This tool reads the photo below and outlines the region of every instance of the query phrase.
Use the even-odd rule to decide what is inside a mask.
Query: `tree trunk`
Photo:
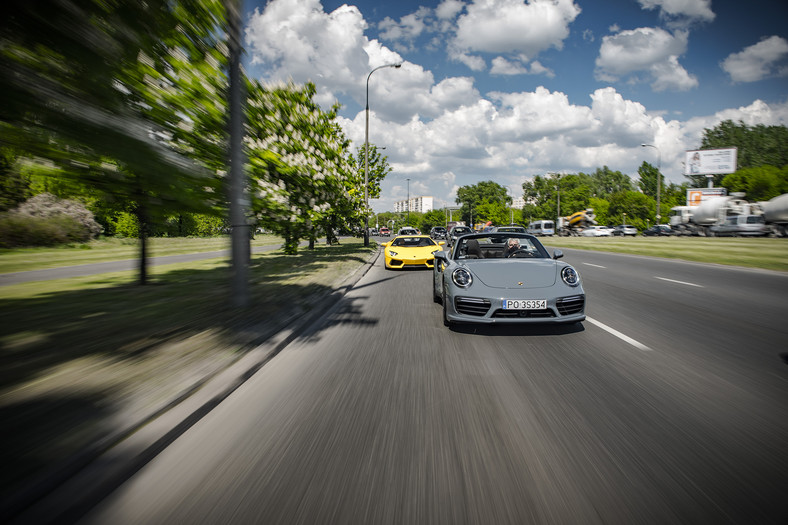
[[[141,206],[139,206],[136,211],[139,227],[140,254],[139,265],[139,284],[144,286],[147,282],[147,244],[148,222],[147,214],[145,208]]]

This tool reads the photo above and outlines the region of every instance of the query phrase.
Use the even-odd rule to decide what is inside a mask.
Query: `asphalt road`
[[[587,321],[574,328],[494,327],[447,329],[442,326],[440,306],[432,302],[429,271],[384,271],[381,259],[320,325],[303,334],[221,404],[83,518],[84,523],[203,523],[480,524],[787,523],[788,513],[788,368],[782,352],[788,352],[788,276],[782,274],[565,249],[566,259],[580,270],[588,296]]]

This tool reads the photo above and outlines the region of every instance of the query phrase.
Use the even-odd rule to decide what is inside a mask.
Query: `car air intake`
[[[576,295],[578,296],[573,296],[561,298],[556,301],[556,307],[561,315],[569,315],[576,314],[582,311],[584,307],[585,299],[584,295]]]
[[[491,306],[490,301],[484,299],[457,297],[455,300],[455,307],[458,313],[465,315],[478,316],[485,316]]]
[[[497,318],[551,318],[556,317],[554,311],[550,308],[542,310],[518,310],[498,309],[493,313],[492,317]]]

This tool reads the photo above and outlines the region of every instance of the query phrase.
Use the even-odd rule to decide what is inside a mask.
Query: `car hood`
[[[541,260],[511,260],[489,261],[468,265],[469,269],[476,278],[487,287],[505,289],[524,289],[550,287],[556,283],[557,269],[557,261],[550,259]]]

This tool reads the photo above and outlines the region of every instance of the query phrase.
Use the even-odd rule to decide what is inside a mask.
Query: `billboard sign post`
[[[705,175],[709,177],[720,174],[727,174],[734,173],[737,168],[737,148],[726,148],[724,149],[695,150],[685,151],[685,175]]]

